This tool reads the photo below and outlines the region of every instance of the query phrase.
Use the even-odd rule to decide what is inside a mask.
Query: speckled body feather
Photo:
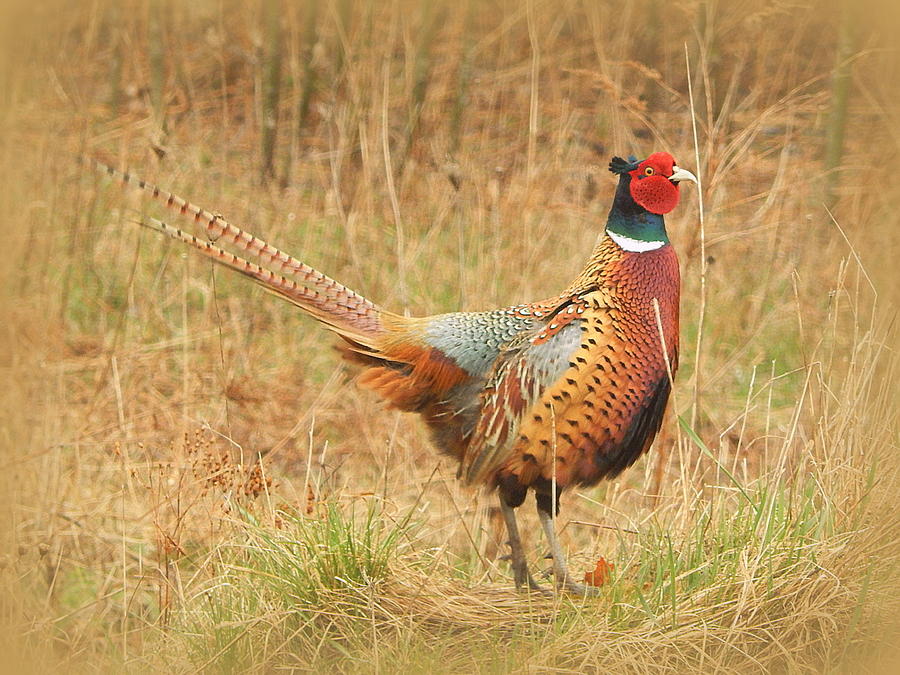
[[[508,493],[512,504],[522,501],[527,486],[545,494],[554,482],[560,490],[572,484],[588,485],[615,475],[634,462],[649,447],[660,426],[670,390],[670,375],[677,369],[678,333],[679,271],[675,251],[669,245],[649,253],[624,252],[608,235],[600,241],[587,268],[572,287],[566,302],[548,316],[551,327],[562,312],[573,318],[545,343],[538,337],[503,357],[503,364],[496,368],[482,399],[483,412],[466,458],[465,475],[470,482],[493,481]]]
[[[422,413],[433,432],[437,447],[460,460],[460,474],[469,482],[500,486],[515,506],[529,486],[546,493],[553,481],[561,489],[573,484],[591,484],[620,472],[647,450],[660,425],[670,389],[669,372],[677,369],[679,274],[675,251],[668,245],[650,253],[627,253],[606,235],[599,242],[585,270],[562,295],[550,300],[486,312],[448,314],[405,322],[407,334],[395,334],[396,343],[383,345],[382,356],[353,356],[370,369],[361,376],[361,383],[378,391],[398,408]],[[429,354],[414,363],[411,354]]]

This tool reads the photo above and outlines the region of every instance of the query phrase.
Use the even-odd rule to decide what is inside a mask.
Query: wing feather
[[[601,478],[615,476],[647,450],[658,431],[671,389],[659,341],[647,326],[652,319],[634,316],[607,305],[600,293],[588,293],[580,298],[585,310],[561,329],[549,336],[544,332],[516,345],[501,356],[492,372],[482,399],[481,413],[460,470],[468,483],[488,482],[495,476],[513,474],[521,485],[534,485],[536,481],[556,481],[557,485],[592,484]],[[550,320],[545,331],[559,322],[558,318]]]
[[[500,355],[489,378],[482,397],[481,413],[475,427],[471,443],[460,467],[460,474],[469,483],[481,482],[504,463],[516,441],[521,420],[535,406],[547,389],[553,385],[570,366],[571,357],[581,344],[582,319],[574,319],[549,338],[545,338],[536,331],[513,344]]]

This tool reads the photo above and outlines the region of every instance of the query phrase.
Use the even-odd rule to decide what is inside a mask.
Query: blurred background
[[[482,670],[636,668],[650,659],[661,672],[703,669],[850,670],[879,658],[898,607],[889,582],[898,558],[895,455],[898,446],[896,326],[900,258],[897,12],[891,3],[749,1],[316,1],[192,2],[130,0],[119,3],[9,2],[0,11],[0,216],[5,236],[2,345],[0,586],[8,652],[40,668],[165,669]],[[576,569],[588,571],[602,555],[616,570],[600,605],[532,604],[513,593],[494,497],[457,485],[453,463],[432,449],[417,419],[388,410],[354,384],[328,333],[287,305],[135,224],[147,213],[184,228],[175,215],[102,177],[78,158],[95,157],[158,184],[240,225],[394,311],[420,314],[493,308],[556,294],[580,270],[604,224],[615,182],[605,167],[613,154],[642,156],[663,149],[701,178],[702,192],[687,185],[667,227],[682,262],[682,359],[670,418],[653,451],[617,480],[564,496],[560,528]],[[322,569],[324,549],[386,552],[353,583]],[[523,527],[532,564],[544,565],[536,518],[524,508]],[[320,570],[287,589],[279,584],[298,570]]]

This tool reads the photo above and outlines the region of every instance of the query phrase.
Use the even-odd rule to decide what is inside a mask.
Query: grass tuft
[[[900,439],[896,261],[900,255],[900,192],[889,180],[898,150],[896,16],[874,5],[856,15],[851,42],[840,3],[506,3],[336,2],[281,7],[278,2],[166,4],[137,0],[130,13],[97,1],[76,8],[49,3],[3,2],[0,19],[0,200],[5,256],[0,276],[0,646],[10,670],[225,672],[896,672],[899,645],[900,476],[895,459]],[[558,526],[576,576],[609,570],[598,599],[516,594],[509,575],[505,537],[495,498],[459,485],[449,459],[435,452],[420,421],[387,409],[357,387],[320,327],[291,308],[133,224],[145,217],[178,217],[97,177],[74,158],[94,154],[219,213],[394,311],[413,315],[504,306],[555,294],[576,274],[600,232],[614,187],[608,157],[667,150],[703,178],[702,203],[688,185],[667,224],[682,270],[680,370],[674,379],[672,413],[652,452],[615,480],[564,494]],[[543,580],[546,544],[529,501],[519,520],[530,565]],[[841,154],[828,153],[834,72],[842,76]]]

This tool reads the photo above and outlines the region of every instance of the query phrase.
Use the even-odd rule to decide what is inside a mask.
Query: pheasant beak
[[[691,181],[697,184],[698,182],[696,177],[694,174],[687,170],[674,165],[672,175],[667,178],[672,182],[677,185],[679,181]]]

